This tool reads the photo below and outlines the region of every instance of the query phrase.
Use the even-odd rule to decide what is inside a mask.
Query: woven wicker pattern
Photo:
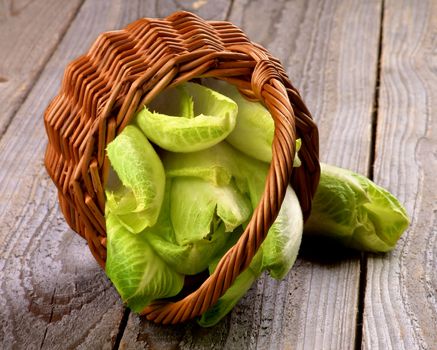
[[[87,240],[91,252],[103,268],[106,257],[106,240],[104,210],[105,203],[104,188],[108,175],[109,165],[105,152],[106,145],[127,125],[135,114],[165,88],[199,77],[215,77],[236,85],[247,98],[260,101],[270,110],[275,122],[275,133],[273,145],[273,158],[263,196],[247,228],[237,243],[221,260],[215,272],[195,291],[177,302],[159,301],[143,310],[148,319],[165,324],[182,322],[201,314],[213,305],[251,261],[280,209],[288,183],[292,184],[299,198],[305,217],[309,215],[312,199],[319,180],[320,170],[318,159],[318,133],[317,128],[299,94],[290,82],[278,60],[274,58],[262,47],[249,41],[241,30],[228,22],[205,21],[189,12],[178,12],[164,19],[141,19],[129,25],[124,30],[102,33],[88,52],[68,65],[59,93],[47,108],[44,120],[49,140],[45,160],[46,168],[58,189],[60,206],[68,224]],[[302,166],[292,171],[296,137],[303,139],[300,154]]]

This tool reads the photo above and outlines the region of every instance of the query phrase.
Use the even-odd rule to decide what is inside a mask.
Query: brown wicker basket
[[[165,324],[182,322],[200,315],[213,305],[247,266],[263,241],[280,208],[289,182],[294,187],[306,219],[311,211],[311,201],[317,186],[320,174],[318,158],[318,130],[297,90],[293,87],[279,61],[271,56],[264,48],[251,42],[240,29],[228,22],[206,21],[189,12],[177,12],[164,19],[139,19],[122,30],[102,33],[88,52],[69,64],[65,72],[62,87],[45,112],[45,125],[49,140],[45,160],[47,170],[58,189],[60,206],[69,226],[87,240],[90,250],[100,265],[104,267],[106,256],[106,240],[104,210],[105,204],[104,187],[107,180],[109,165],[105,152],[106,145],[127,125],[138,110],[149,103],[164,89],[198,77],[215,77],[235,85],[248,99],[261,101],[270,111],[275,121],[273,156],[263,196],[249,224],[239,240],[224,256],[213,274],[193,292],[179,301],[157,301],[143,311],[148,319]],[[292,171],[296,137],[303,139],[300,154],[302,165]]]

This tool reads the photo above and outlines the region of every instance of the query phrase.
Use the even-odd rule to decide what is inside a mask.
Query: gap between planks
[[[130,309],[126,307],[125,308],[123,315],[123,316],[120,322],[118,331],[114,345],[112,349],[115,350],[119,349],[121,340],[122,340],[124,333],[125,329],[126,329],[130,313]]]
[[[376,136],[378,119],[378,115],[380,92],[381,66],[384,30],[383,26],[384,20],[384,10],[385,0],[381,0],[379,35],[378,49],[377,54],[377,61],[375,85],[374,92],[372,114],[371,137],[369,151],[369,159],[367,175],[373,182],[374,176],[374,169],[376,146]],[[364,326],[363,322],[365,302],[365,298],[367,277],[368,254],[362,251],[360,261],[360,271],[357,319],[355,339],[355,350],[362,350],[363,326]]]

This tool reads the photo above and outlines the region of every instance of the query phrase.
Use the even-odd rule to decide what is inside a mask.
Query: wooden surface
[[[437,3],[433,1],[421,1],[420,6],[413,0],[406,1],[386,0],[383,28],[384,32],[381,61],[381,77],[375,163],[375,180],[397,195],[406,205],[407,210],[413,218],[411,226],[392,253],[385,256],[371,256],[368,261],[364,321],[363,343],[367,349],[437,349],[437,343],[437,149]]]
[[[0,5],[0,114],[0,135],[2,135],[26,96],[42,69],[45,65],[74,18],[83,0],[75,0],[63,2],[55,0],[43,1],[14,1],[3,1]]]
[[[0,349],[55,349],[76,348],[179,349],[433,349],[437,347],[437,204],[436,200],[437,142],[436,122],[437,82],[435,62],[437,53],[437,7],[434,1],[320,1],[316,0],[274,1],[237,0],[231,1],[121,1],[13,1],[0,3],[0,339]],[[83,240],[67,228],[58,207],[55,189],[42,166],[46,139],[42,119],[43,111],[58,89],[65,65],[87,49],[100,32],[118,28],[140,17],[163,17],[178,9],[192,10],[209,19],[227,19],[242,27],[252,40],[259,42],[280,58],[293,82],[299,89],[319,125],[322,160],[371,176],[401,199],[412,218],[412,224],[393,253],[379,256],[362,256],[305,240],[298,260],[287,277],[279,282],[263,276],[227,317],[214,328],[203,329],[193,322],[181,326],[165,327],[151,324],[124,308],[115,290],[94,261]]]

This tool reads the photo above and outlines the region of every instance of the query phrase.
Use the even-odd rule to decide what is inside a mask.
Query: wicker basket
[[[127,125],[138,110],[152,101],[163,89],[200,77],[215,77],[235,85],[248,99],[261,101],[270,111],[275,121],[275,132],[273,144],[273,157],[263,196],[249,224],[239,240],[223,257],[215,271],[195,291],[178,301],[157,301],[143,311],[148,319],[165,324],[182,322],[200,315],[213,305],[251,261],[280,209],[289,182],[294,187],[306,219],[311,211],[311,201],[319,180],[320,170],[318,159],[318,130],[299,94],[289,81],[279,61],[271,56],[264,48],[251,42],[240,29],[228,22],[206,21],[188,12],[177,12],[164,19],[139,19],[122,30],[102,33],[88,52],[69,64],[65,72],[62,87],[45,112],[45,125],[49,140],[44,161],[47,169],[58,189],[60,206],[69,226],[87,240],[90,250],[100,265],[104,267],[106,256],[106,240],[104,210],[105,204],[104,187],[108,176],[109,164],[105,152],[106,145]],[[302,138],[301,167],[292,170],[296,137]]]

